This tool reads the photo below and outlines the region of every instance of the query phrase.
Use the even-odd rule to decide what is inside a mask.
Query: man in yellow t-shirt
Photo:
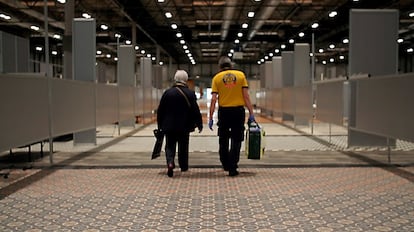
[[[240,154],[241,144],[244,139],[245,105],[249,112],[249,121],[255,121],[253,109],[248,91],[248,85],[245,74],[241,71],[233,69],[233,65],[229,57],[221,57],[219,60],[219,72],[212,78],[212,95],[209,114],[209,128],[213,131],[213,115],[215,110],[215,106],[217,101],[219,106],[218,113],[218,120],[217,124],[218,128],[219,144],[219,156],[224,170],[229,172],[229,176],[235,176],[240,173],[237,171]],[[230,150],[229,148],[229,144],[231,144]]]

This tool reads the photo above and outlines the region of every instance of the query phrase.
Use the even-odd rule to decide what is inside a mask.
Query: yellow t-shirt
[[[220,107],[227,107],[244,106],[245,104],[242,92],[242,88],[248,88],[248,84],[245,75],[242,71],[234,70],[225,70],[218,73],[213,77],[212,82],[212,93],[218,93],[218,103]]]

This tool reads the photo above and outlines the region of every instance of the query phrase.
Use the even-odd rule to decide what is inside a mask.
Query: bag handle
[[[189,107],[191,108],[191,105],[187,96],[179,87],[175,87],[184,97]]]

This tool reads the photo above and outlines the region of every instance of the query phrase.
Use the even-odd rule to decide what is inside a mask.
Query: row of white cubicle
[[[353,132],[362,133],[383,138],[383,141],[399,139],[414,142],[414,73],[407,74],[382,76],[364,76],[317,81],[308,85],[262,90],[257,94],[257,106],[267,115],[293,121],[294,125],[311,125],[314,120],[346,127],[349,131],[348,136],[352,136]],[[370,145],[373,141],[364,141],[364,137],[357,137],[358,142],[348,137],[348,146],[359,145]]]

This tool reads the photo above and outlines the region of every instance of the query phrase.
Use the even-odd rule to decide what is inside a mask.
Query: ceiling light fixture
[[[300,32],[298,35],[300,36],[298,37],[304,37],[305,33],[304,35],[304,32]]]
[[[397,40],[397,43],[403,43],[404,41],[404,39],[400,38]]]
[[[62,38],[61,35],[55,34],[53,36],[54,39],[61,39]]]
[[[409,17],[414,17],[414,12],[410,12],[412,13],[409,13]]]
[[[108,30],[109,28],[107,25],[103,24],[101,24],[100,28],[103,30]]]
[[[31,28],[30,29],[37,31],[40,29],[38,26],[33,25],[29,27]]]
[[[85,18],[89,19],[90,17],[91,19],[91,15],[87,13],[82,13],[82,17]]]
[[[181,38],[182,36],[182,34],[181,33],[177,33],[176,36],[177,38]]]
[[[345,38],[345,40],[344,38],[342,42],[345,44],[348,44],[349,43],[349,39]]]
[[[249,14],[247,15],[249,18],[253,18],[255,14],[255,13],[251,11],[247,13]]]
[[[0,18],[7,20],[10,20],[11,18],[11,16],[1,13],[0,14]]]
[[[319,27],[319,24],[318,23],[314,23],[310,26],[314,29],[315,29]]]
[[[166,18],[172,18],[172,13],[170,12],[166,12],[165,14]]]
[[[244,29],[248,28],[248,24],[247,23],[243,23],[242,26],[243,30]]]
[[[337,16],[337,12],[335,11],[333,11],[329,13],[329,17],[333,18],[333,17]]]
[[[172,25],[171,23],[171,28],[173,29],[177,29],[178,28],[177,24],[173,23]]]

